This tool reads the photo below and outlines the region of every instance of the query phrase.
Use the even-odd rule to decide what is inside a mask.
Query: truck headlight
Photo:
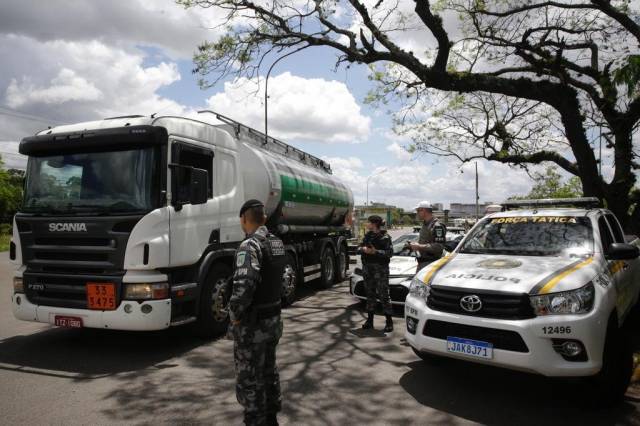
[[[123,299],[138,299],[142,300],[157,299],[166,299],[169,295],[169,288],[168,283],[139,283],[134,284],[125,284]]]
[[[23,278],[21,277],[14,277],[13,280],[13,285],[14,293],[24,293],[24,289]]]
[[[530,297],[531,304],[536,315],[541,316],[545,315],[568,314],[580,314],[589,312],[593,307],[595,291],[592,282],[578,289],[571,291],[562,292]]]
[[[409,289],[409,294],[416,297],[424,299],[426,301],[430,293],[430,287],[416,277],[414,277],[411,282]]]

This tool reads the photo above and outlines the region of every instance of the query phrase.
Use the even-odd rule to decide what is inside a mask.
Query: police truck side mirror
[[[190,185],[190,190],[189,195],[190,203],[194,205],[199,204],[203,204],[207,202],[208,196],[208,173],[205,169],[191,168]]]
[[[629,260],[636,259],[640,255],[640,251],[638,247],[630,244],[624,243],[612,243],[607,251],[606,255],[606,259],[613,260]]]

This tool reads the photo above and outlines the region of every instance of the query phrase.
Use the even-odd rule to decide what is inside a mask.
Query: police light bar
[[[595,197],[583,197],[579,198],[569,198],[547,199],[508,200],[502,203],[502,211],[524,207],[559,207],[563,206],[565,207],[569,206],[573,207],[592,208],[600,207],[601,205],[600,200]]]

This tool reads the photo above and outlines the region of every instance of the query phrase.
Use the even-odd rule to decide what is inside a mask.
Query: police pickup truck
[[[591,396],[602,402],[612,402],[621,398],[629,383],[633,361],[627,338],[623,337],[622,326],[637,302],[640,288],[639,242],[636,237],[625,236],[617,219],[610,211],[598,207],[598,200],[594,198],[555,200],[526,200],[504,203],[502,212],[491,214],[480,220],[451,254],[424,268],[413,278],[405,305],[406,339],[417,355],[426,360],[444,356],[555,377],[585,377]]]

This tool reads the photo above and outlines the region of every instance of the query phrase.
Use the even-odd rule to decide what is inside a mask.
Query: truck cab
[[[598,207],[598,199],[528,200],[502,203],[503,211],[487,215],[473,227],[453,253],[421,270],[414,278],[405,304],[406,338],[415,353],[425,359],[442,356],[557,377],[589,377],[594,391],[606,395],[601,400],[621,396],[629,382],[632,355],[626,350],[621,328],[637,301],[640,290],[640,265],[637,238],[625,236],[618,221],[610,211]]]

